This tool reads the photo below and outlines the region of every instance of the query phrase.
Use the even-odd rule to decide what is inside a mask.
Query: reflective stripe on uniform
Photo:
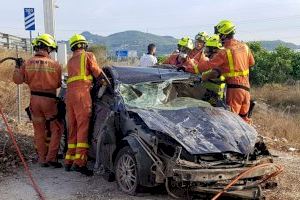
[[[198,65],[193,65],[193,69],[194,67],[195,74],[199,74],[199,72]]]
[[[70,154],[66,154],[65,159],[68,160],[75,160],[75,156]]]
[[[68,160],[74,160],[78,159],[85,160],[87,159],[86,155],[80,154],[70,155],[72,154],[66,154],[65,159]]]
[[[86,160],[87,159],[85,155],[81,154],[76,154],[74,158],[77,159]]]
[[[67,79],[67,83],[69,83],[81,80],[87,81],[85,80],[91,80],[93,79],[92,75],[88,75],[87,77],[86,72],[86,53],[83,51],[80,57],[80,75],[71,77]]]
[[[227,58],[228,58],[229,69],[229,73],[227,73],[221,74],[225,77],[233,77],[244,76],[248,76],[249,74],[249,69],[242,71],[235,71],[234,66],[235,68],[234,63],[232,53],[230,49],[226,49]],[[248,54],[248,47],[246,47],[247,49],[247,56]]]
[[[89,144],[87,143],[79,143],[75,144],[68,144],[68,148],[70,149],[79,148],[89,148]]]
[[[68,148],[71,149],[72,149],[76,148],[76,144],[68,144]]]
[[[77,148],[89,148],[89,144],[87,143],[77,143]]]
[[[54,68],[48,67],[32,66],[29,66],[25,68],[25,70],[31,72],[31,71],[40,72],[55,72],[56,70]]]

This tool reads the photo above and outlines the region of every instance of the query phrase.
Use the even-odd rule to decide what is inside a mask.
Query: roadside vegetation
[[[267,142],[271,147],[282,150],[290,150],[299,152],[300,146],[300,101],[300,85],[271,84],[270,86],[269,84],[258,88],[258,87],[252,89],[252,97],[257,100],[258,104],[255,109],[253,117],[255,125],[260,134],[266,137]]]
[[[272,51],[268,51],[262,46],[260,42],[250,42],[248,44],[254,55],[256,62],[255,68],[251,69],[250,78],[253,87],[251,91],[252,97],[258,101],[258,105],[255,109],[253,118],[259,132],[268,138],[273,146],[281,149],[300,148],[300,96],[300,53],[284,46],[279,46]]]
[[[260,42],[250,42],[248,44],[254,55],[256,63],[255,68],[251,69],[250,78],[252,85],[261,86],[265,84],[276,83],[288,83],[292,84],[299,80],[300,80],[300,53],[293,50],[284,46],[279,46],[272,51],[268,51],[264,48],[262,46]]]

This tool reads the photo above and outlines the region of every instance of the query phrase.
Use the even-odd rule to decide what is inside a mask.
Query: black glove
[[[179,67],[177,67],[177,71],[181,71],[185,72],[185,67],[181,66]]]
[[[23,64],[24,63],[24,59],[20,58],[18,58],[14,61],[16,61],[16,66],[15,67],[19,69],[20,69],[20,68]]]

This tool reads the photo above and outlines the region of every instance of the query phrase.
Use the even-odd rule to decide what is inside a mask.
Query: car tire
[[[118,152],[115,162],[115,177],[120,190],[127,194],[131,195],[135,195],[138,189],[139,185],[139,176],[138,172],[136,159],[132,150],[130,147],[127,146],[123,148]]]

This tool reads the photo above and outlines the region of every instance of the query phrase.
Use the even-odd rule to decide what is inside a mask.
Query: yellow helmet
[[[195,40],[200,41],[202,41],[206,42],[206,41],[209,37],[209,35],[205,32],[200,32],[195,36]]]
[[[233,33],[235,33],[236,26],[235,28],[235,26],[231,21],[227,20],[223,20],[219,22],[215,27],[215,34],[219,34],[226,35]]]
[[[187,48],[191,50],[194,48],[193,41],[188,37],[184,37],[178,41],[178,45],[179,47],[183,47]]]
[[[37,44],[37,38],[36,38],[32,40],[31,44],[32,46],[36,46]]]
[[[32,41],[32,45],[35,46],[41,46],[39,45],[43,44],[56,50],[57,50],[57,44],[53,36],[49,34],[43,34],[39,36]]]
[[[220,49],[222,46],[221,39],[220,41],[220,36],[216,34],[208,38],[205,45],[207,46],[205,47],[214,47]]]
[[[77,34],[73,35],[70,39],[69,42],[71,49],[76,45],[81,43],[85,44],[89,44],[88,43],[86,39],[83,35]]]

